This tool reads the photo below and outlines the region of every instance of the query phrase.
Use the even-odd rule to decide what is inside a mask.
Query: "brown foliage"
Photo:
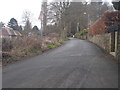
[[[2,55],[2,60],[3,64],[9,63],[23,58],[23,57],[27,57],[35,55],[41,53],[43,51],[48,49],[48,47],[46,46],[51,45],[58,44],[59,38],[55,37],[43,37],[41,40],[41,37],[35,36],[26,36],[22,37],[9,39],[4,39],[7,41],[3,42],[2,46],[4,45],[5,50],[4,48],[2,52],[3,57]]]
[[[2,51],[3,57],[2,55],[3,63],[4,64],[8,62],[15,61],[13,60],[18,60],[23,57],[30,56],[33,54],[39,52],[37,51],[41,51],[41,41],[39,37],[31,36],[26,36],[22,37],[9,39],[5,39],[6,41],[2,43],[2,46],[7,49],[3,49]]]
[[[101,17],[97,20],[96,20],[94,24],[90,26],[92,27],[89,28],[89,33],[88,31],[89,35],[94,35],[98,34],[107,33],[108,28],[111,26],[117,25],[120,24],[120,11],[105,11],[102,16],[103,17]]]

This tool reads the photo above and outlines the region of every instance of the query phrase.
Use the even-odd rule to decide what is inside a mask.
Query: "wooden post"
[[[120,63],[120,30],[119,28],[117,35],[117,59]]]
[[[115,32],[112,32],[111,35],[111,52],[115,52]]]

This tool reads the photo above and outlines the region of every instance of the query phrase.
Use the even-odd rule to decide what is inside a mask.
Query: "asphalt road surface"
[[[84,40],[74,39],[70,39],[72,40],[67,41],[64,45],[52,50],[50,50],[40,55],[33,57],[32,58],[16,62],[7,66],[3,67],[3,88],[117,88],[118,86],[118,65],[116,61],[112,59],[110,55],[105,53],[104,51],[94,44]]]

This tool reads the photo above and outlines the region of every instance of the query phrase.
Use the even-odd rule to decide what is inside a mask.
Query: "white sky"
[[[39,13],[40,15],[41,5],[41,1],[43,0],[1,0],[0,3],[0,21],[5,22],[3,23],[8,23],[11,18],[13,18],[17,19],[18,23],[21,24],[22,24],[22,17],[23,13],[25,10],[29,10],[31,12],[33,17],[32,21],[32,25],[38,25],[36,26],[40,27],[40,21],[38,19]]]
[[[37,25],[40,29],[40,21],[38,19],[40,13],[41,7],[41,1],[43,0],[1,0],[0,3],[0,21],[1,21],[7,24],[11,18],[13,18],[17,19],[18,23],[22,25],[23,25],[22,18],[23,13],[25,10],[29,10],[32,14],[32,25]],[[104,0],[107,1],[112,1],[110,0]],[[49,0],[47,1],[51,1],[53,0]]]

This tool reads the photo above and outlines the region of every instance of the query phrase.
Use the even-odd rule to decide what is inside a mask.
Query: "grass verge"
[[[61,39],[61,40],[58,38],[46,38],[45,40],[45,37],[42,41],[42,45],[40,39],[41,38],[33,37],[21,37],[23,38],[13,39],[10,41],[6,39],[7,40],[3,40],[6,41],[1,44],[5,47],[2,47],[2,63],[3,67],[5,65],[7,65],[16,61],[20,61],[19,60],[28,58],[39,54],[49,49],[57,48],[57,47],[61,46],[64,41],[69,40],[69,38]]]
[[[54,45],[49,45],[47,46],[50,50],[51,49],[61,46],[61,44],[56,44]]]

